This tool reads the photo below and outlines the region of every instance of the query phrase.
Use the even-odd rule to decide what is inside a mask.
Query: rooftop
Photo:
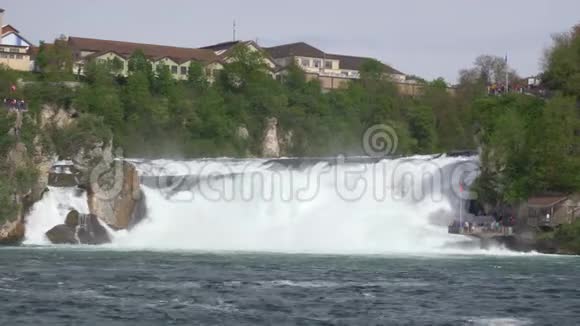
[[[362,65],[367,61],[373,58],[342,55],[334,54],[327,54],[327,58],[333,59],[340,60],[340,68],[344,69],[355,70],[361,70]],[[404,75],[403,73],[395,69],[390,66],[383,63],[384,72],[390,74],[397,74]]]
[[[206,49],[211,50],[216,52],[219,51],[223,50],[227,50],[238,44],[242,43],[242,41],[231,41],[227,42],[224,42],[211,45],[202,47],[199,49]]]
[[[548,195],[544,196],[540,196],[532,197],[528,199],[528,206],[543,207],[551,207],[560,203],[568,199],[568,195]]]
[[[294,43],[277,46],[274,47],[264,48],[273,58],[280,58],[294,56],[317,57],[324,57],[326,53],[306,43],[302,42],[297,42],[299,43]]]
[[[7,33],[13,32],[15,33],[19,33],[19,31],[11,25],[10,24],[6,24],[1,27],[1,34],[3,35]]]
[[[299,56],[319,58],[325,58],[339,60],[341,69],[356,70],[360,70],[363,63],[371,58],[326,53],[319,49],[304,42],[297,42],[299,43],[294,43],[277,46],[274,47],[264,48],[273,58],[281,58],[295,56]],[[399,74],[403,75],[404,74],[388,65],[384,64],[383,63],[385,72],[391,74]]]
[[[75,51],[85,51],[106,53],[113,52],[123,56],[129,56],[138,49],[143,51],[145,56],[153,58],[162,58],[167,57],[172,59],[177,62],[184,62],[193,59],[198,61],[209,62],[217,61],[219,59],[213,51],[206,49],[187,48],[159,45],[148,44],[109,40],[105,40],[76,37],[68,37],[68,45]]]

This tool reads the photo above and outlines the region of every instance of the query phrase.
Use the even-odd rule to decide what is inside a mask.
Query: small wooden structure
[[[580,215],[580,195],[576,194],[572,195],[562,194],[551,194],[531,197],[526,202],[520,205],[519,214],[520,219],[525,219],[527,226],[536,227],[544,229],[551,229],[563,224],[572,224]]]

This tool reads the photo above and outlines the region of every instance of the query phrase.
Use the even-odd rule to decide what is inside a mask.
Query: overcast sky
[[[0,2],[0,6],[6,10],[4,21],[19,29],[23,36],[36,43],[40,40],[52,40],[59,35],[77,36],[192,47],[232,40],[232,21],[236,19],[239,39],[257,39],[260,45],[268,46],[297,41],[305,41],[327,52],[375,57],[408,74],[414,74],[430,79],[442,76],[451,81],[456,81],[458,69],[469,67],[478,54],[509,55],[510,63],[523,76],[539,72],[543,49],[549,46],[551,34],[565,31],[580,21],[580,0],[416,0],[382,1],[376,0],[311,1],[307,0],[279,1],[237,0],[205,1],[165,0],[161,1],[135,0],[11,0]]]

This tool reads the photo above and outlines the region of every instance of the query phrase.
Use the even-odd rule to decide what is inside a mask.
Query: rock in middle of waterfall
[[[58,225],[46,232],[47,238],[54,244],[83,244],[96,245],[110,243],[111,240],[107,231],[101,224],[97,216],[92,214],[81,214],[74,210],[66,216],[65,224]]]

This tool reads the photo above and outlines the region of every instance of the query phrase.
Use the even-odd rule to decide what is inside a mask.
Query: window
[[[322,63],[321,60],[317,59],[316,59],[312,62],[314,63],[314,67],[316,68],[320,68],[322,67]]]
[[[17,56],[16,54],[16,59],[21,59],[19,60],[23,59],[23,55],[19,54]]]
[[[172,74],[177,74],[178,72],[178,67],[174,65],[172,67],[171,65],[171,70]]]
[[[301,61],[301,65],[305,67],[309,67],[310,65],[310,60],[308,59],[302,59]]]
[[[211,77],[213,76],[213,70],[209,68],[206,68],[205,73],[206,71],[206,76]]]
[[[17,48],[12,48],[11,47],[10,52],[16,53],[18,53],[21,51]]]
[[[8,55],[5,53],[1,53],[0,56],[2,58],[8,58]]]
[[[333,69],[333,65],[332,61],[325,61],[325,68],[328,69]]]
[[[9,58],[10,56],[10,59],[15,59],[15,55],[14,54],[10,54]]]
[[[184,66],[180,68],[181,71],[181,75],[186,75],[187,73],[188,68]]]

